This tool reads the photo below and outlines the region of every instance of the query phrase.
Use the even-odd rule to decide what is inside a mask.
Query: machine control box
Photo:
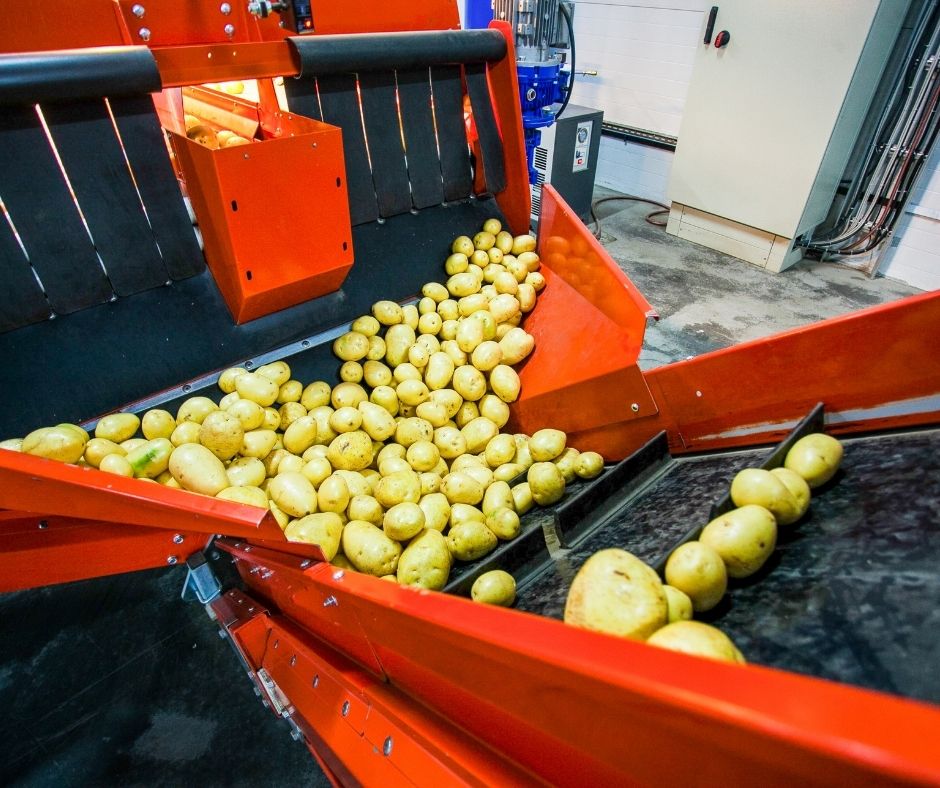
[[[541,188],[544,183],[551,183],[580,217],[585,218],[589,215],[596,174],[603,116],[602,110],[573,105],[569,105],[555,123],[541,131],[541,140],[534,153],[535,182],[531,186],[532,211],[531,220],[533,225],[537,224],[541,206]]]

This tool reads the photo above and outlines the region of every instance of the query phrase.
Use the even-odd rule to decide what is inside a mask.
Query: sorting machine
[[[169,565],[232,644],[244,668],[275,714],[286,717],[334,782],[388,785],[707,783],[935,784],[940,781],[938,652],[940,447],[939,295],[925,294],[643,372],[636,364],[651,306],[552,189],[545,186],[538,240],[547,286],[525,324],[537,347],[521,370],[522,394],[513,411],[512,429],[563,428],[571,445],[601,452],[610,465],[599,480],[572,486],[558,506],[525,515],[522,534],[480,563],[456,568],[446,594],[414,590],[330,566],[315,545],[289,543],[267,511],[9,451],[0,451],[0,590],[8,591]],[[330,342],[377,298],[407,299],[440,274],[450,241],[495,215],[517,234],[528,228],[529,193],[512,32],[498,21],[483,31],[461,31],[451,1],[250,4],[161,0],[10,4],[0,34],[0,257],[3,267],[0,433],[7,437],[66,420],[94,425],[98,413],[176,406],[190,395],[213,394],[218,369],[285,359],[299,380],[336,377]],[[566,626],[559,620],[574,571],[597,548],[622,546],[654,565],[703,524],[737,468],[778,463],[787,439],[822,428],[845,441],[844,471],[814,498],[809,517],[782,536],[773,561],[756,580],[736,584],[710,619],[728,632],[750,659],[748,666],[722,664]],[[180,99],[185,92],[241,121],[253,143],[215,151],[199,147],[183,133]],[[515,610],[478,605],[465,598],[471,578],[496,565],[519,581]],[[201,93],[200,84],[258,78],[258,102]],[[205,243],[201,251],[180,193],[182,181]],[[288,109],[280,107],[269,79],[284,78]]]

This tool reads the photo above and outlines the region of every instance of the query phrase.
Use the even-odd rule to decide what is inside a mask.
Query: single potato
[[[713,548],[723,560],[728,575],[733,578],[745,578],[757,572],[771,555],[776,545],[777,531],[776,520],[770,511],[758,505],[746,505],[722,515],[708,523],[703,530],[699,541]]]
[[[380,529],[367,521],[350,520],[343,530],[341,541],[342,552],[358,571],[379,577],[395,573],[402,553],[402,546],[396,541],[391,539]]]
[[[327,561],[332,561],[338,553],[344,526],[342,518],[334,512],[322,512],[311,514],[290,522],[284,530],[285,536],[289,541],[309,543],[318,545]]]
[[[445,538],[437,530],[425,528],[415,535],[400,557],[397,568],[397,581],[403,585],[410,585],[433,590],[440,590],[444,588],[449,576],[452,560]]]
[[[779,525],[789,525],[801,517],[800,507],[795,497],[781,479],[766,470],[757,468],[747,468],[740,471],[734,478],[731,485],[731,497],[735,505],[739,507],[752,504],[764,507],[772,513]]]
[[[713,626],[695,621],[677,621],[667,625],[652,635],[646,642],[650,645],[702,657],[739,664],[745,664],[745,659],[730,638]]]
[[[667,561],[665,569],[666,582],[686,594],[691,600],[695,612],[704,612],[716,606],[724,595],[727,585],[727,572],[721,556],[710,546],[698,541],[693,541],[681,545],[672,552]]]
[[[829,481],[836,473],[841,463],[843,455],[843,447],[837,439],[823,433],[813,433],[798,440],[790,450],[785,458],[784,467],[798,473],[808,484],[811,489],[819,487]]]
[[[513,576],[502,570],[491,570],[480,575],[474,582],[471,589],[471,597],[474,601],[487,604],[509,607],[515,602],[516,584]]]

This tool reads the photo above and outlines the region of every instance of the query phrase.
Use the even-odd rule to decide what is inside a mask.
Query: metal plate
[[[154,240],[104,101],[100,99],[60,103],[43,106],[43,113],[98,252],[114,290],[120,297],[164,284],[169,277]]]
[[[406,150],[408,174],[410,180],[413,205],[419,209],[439,204],[444,200],[442,175],[433,118],[430,73],[428,69],[397,71],[398,95]]]

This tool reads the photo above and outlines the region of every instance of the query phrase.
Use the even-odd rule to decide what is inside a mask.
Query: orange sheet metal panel
[[[424,30],[457,29],[461,25],[456,0],[358,0],[353,7],[346,3],[339,3],[334,0],[312,0],[311,7],[315,33],[322,34],[365,32],[390,32]]]
[[[42,0],[42,2],[3,2],[2,7],[2,23],[0,27],[0,52],[9,53],[121,45],[132,43],[123,22],[119,8],[113,0]]]
[[[855,785],[936,784],[940,779],[940,753],[934,743],[940,712],[934,706],[757,666],[732,665],[661,650],[640,643],[573,628],[556,621],[511,610],[476,604],[461,598],[396,585],[321,564],[302,571],[294,559],[266,553],[264,564],[278,582],[264,581],[248,570],[254,559],[225,541],[219,544],[239,558],[243,577],[256,594],[282,607],[291,618],[330,644],[341,628],[328,626],[310,605],[328,598],[336,601],[327,610],[353,615],[390,683],[521,765],[556,785],[670,784]],[[305,585],[310,591],[309,601],[297,602],[297,590]]]
[[[248,145],[212,150],[174,132],[171,136],[204,240],[207,261],[236,323],[242,323],[338,289],[354,262],[341,135],[339,128],[295,115],[276,113],[265,130],[266,139]]]

